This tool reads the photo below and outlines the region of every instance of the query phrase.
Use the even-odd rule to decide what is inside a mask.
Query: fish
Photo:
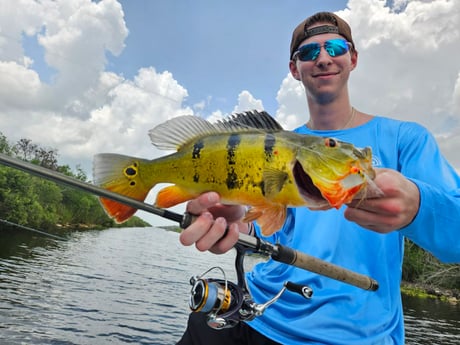
[[[357,198],[381,196],[382,192],[373,181],[375,174],[372,164],[372,153],[370,148],[357,148],[352,144],[329,137],[300,134],[285,130],[268,112],[255,110],[234,114],[223,120],[212,123],[200,117],[191,115],[178,116],[160,124],[148,132],[152,143],[157,149],[175,151],[152,160],[113,153],[102,153],[94,155],[93,166],[94,183],[103,188],[144,202],[151,188],[160,183],[170,184],[157,192],[155,207],[168,208],[188,201],[207,191],[215,191],[220,195],[222,204],[237,204],[249,206],[242,221],[247,222],[256,221],[265,237],[281,229],[285,221],[288,207],[307,207],[312,210],[337,209]],[[124,222],[135,214],[136,209],[102,197],[100,201],[108,215],[118,223]]]

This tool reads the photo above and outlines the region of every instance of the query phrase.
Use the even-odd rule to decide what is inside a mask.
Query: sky
[[[317,11],[333,11],[350,23],[359,55],[358,66],[352,73],[349,86],[352,103],[359,110],[402,120],[415,121],[427,127],[435,136],[444,154],[456,169],[460,170],[460,2],[453,0],[351,0],[347,1],[315,0],[232,0],[117,0],[16,0],[0,0],[0,131],[13,143],[25,137],[40,146],[57,149],[60,164],[68,164],[72,169],[79,165],[91,177],[92,157],[99,152],[113,152],[148,158],[153,158],[165,154],[151,146],[147,131],[171,117],[189,114],[216,120],[234,112],[255,109],[268,111],[287,129],[292,129],[309,120],[303,86],[289,75],[289,47],[292,31],[303,19]],[[148,199],[153,201],[154,190]]]

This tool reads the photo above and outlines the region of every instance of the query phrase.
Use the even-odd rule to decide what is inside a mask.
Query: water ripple
[[[74,345],[137,344],[172,344],[182,335],[188,315],[189,278],[193,275],[200,274],[212,266],[221,265],[231,280],[235,280],[233,269],[233,253],[220,256],[199,252],[195,249],[181,246],[176,233],[150,228],[134,228],[70,233],[66,242],[33,238],[28,242],[22,237],[11,242],[17,247],[6,250],[7,255],[0,253],[0,343],[7,345],[32,344]],[[415,316],[409,312],[407,323],[411,338],[410,344],[453,344],[458,333],[453,332],[452,327],[458,329],[460,325],[457,321],[433,317],[432,311],[425,313],[416,306],[410,306]],[[420,329],[429,329],[437,340],[424,343]],[[2,238],[1,248],[5,248],[7,238]]]

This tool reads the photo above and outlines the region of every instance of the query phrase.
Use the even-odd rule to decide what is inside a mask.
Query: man
[[[287,281],[308,285],[316,292],[309,302],[292,293],[286,293],[261,316],[247,323],[242,323],[233,329],[215,331],[206,326],[201,315],[192,314],[181,344],[404,344],[404,329],[401,298],[399,289],[405,235],[445,262],[460,262],[460,177],[442,156],[432,135],[423,127],[414,123],[403,122],[363,113],[351,106],[348,90],[349,75],[358,65],[358,56],[349,25],[334,13],[322,12],[305,19],[294,31],[291,43],[289,68],[292,76],[304,85],[311,119],[307,124],[296,129],[298,133],[335,137],[343,141],[352,142],[358,147],[371,146],[373,151],[373,161],[377,173],[374,180],[385,196],[352,203],[338,210],[314,211],[303,208],[289,209],[287,220],[280,231],[265,239],[282,244],[374,278],[380,283],[380,289],[375,292],[367,292],[343,283],[270,260],[255,267],[246,277],[254,301],[264,302]],[[251,227],[240,220],[244,213],[243,206],[220,206],[218,194],[210,192],[188,203],[186,211],[201,216],[182,233],[180,239],[183,245],[195,244],[198,249],[221,253],[228,251],[237,241],[239,232],[248,233]],[[261,236],[256,223],[256,235]],[[230,230],[225,234],[227,224]]]

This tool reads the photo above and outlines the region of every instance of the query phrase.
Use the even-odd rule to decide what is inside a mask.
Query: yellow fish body
[[[255,111],[233,115],[230,119],[213,124],[197,116],[183,116],[174,118],[156,127],[149,132],[153,144],[162,149],[175,149],[175,153],[152,160],[112,154],[99,154],[95,156],[93,173],[96,184],[109,190],[143,201],[152,187],[159,183],[169,183],[174,184],[159,191],[155,206],[167,208],[190,200],[207,191],[214,191],[220,194],[222,203],[247,205],[251,206],[244,220],[249,221],[257,220],[265,236],[280,229],[285,221],[287,207],[305,206],[312,209],[337,208],[355,198],[365,195],[377,195],[381,193],[372,180],[376,176],[372,166],[372,154],[369,148],[359,149],[350,144],[331,138],[298,134],[284,130],[268,113]],[[101,201],[108,214],[118,222],[123,222],[133,215],[136,209],[101,197]]]

